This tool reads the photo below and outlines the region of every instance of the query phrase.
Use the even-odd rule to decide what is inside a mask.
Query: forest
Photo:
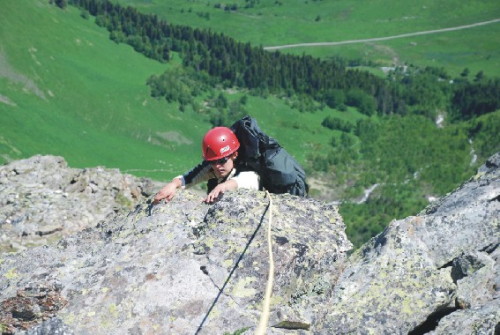
[[[482,72],[477,73],[472,81],[467,80],[468,70],[464,70],[461,78],[450,78],[443,69],[429,68],[400,68],[393,72],[388,81],[364,71],[348,68],[346,60],[338,59],[326,61],[305,55],[297,56],[265,51],[261,48],[238,42],[222,34],[168,23],[154,15],[143,14],[133,7],[126,7],[104,0],[69,0],[70,4],[80,7],[96,18],[96,23],[108,29],[112,41],[127,43],[140,53],[162,62],[168,62],[173,52],[180,53],[185,67],[206,73],[205,80],[208,85],[222,84],[226,87],[246,88],[261,93],[293,95],[304,95],[334,108],[344,104],[358,108],[363,114],[370,115],[377,113],[383,115],[397,114],[404,115],[409,113],[424,114],[431,110],[443,109],[450,111],[455,119],[466,119],[494,111],[500,107],[500,80],[487,78]],[[169,90],[168,75],[162,76],[152,76],[149,82],[154,96],[163,96],[172,100],[172,94]],[[59,6],[64,7],[67,1],[55,1]],[[178,98],[182,105],[186,103],[186,98]]]

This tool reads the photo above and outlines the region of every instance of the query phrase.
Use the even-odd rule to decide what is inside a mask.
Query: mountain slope
[[[42,0],[22,0],[7,3],[0,16],[3,23],[0,32],[1,49],[0,56],[0,160],[4,162],[37,154],[54,154],[64,156],[72,167],[103,165],[162,180],[168,179],[187,169],[199,161],[199,140],[210,125],[207,115],[192,111],[180,112],[178,104],[151,98],[146,82],[151,75],[160,75],[165,69],[179,66],[177,59],[167,65],[146,58],[124,44],[116,44],[110,40],[107,32],[73,7],[69,6],[63,10]],[[329,131],[320,126],[322,119],[333,110],[327,108],[318,114],[302,113],[285,101],[272,97],[266,98],[247,96],[246,111],[259,119],[260,126],[281,141],[301,162],[305,161],[307,153],[304,149],[328,144],[331,136]],[[229,101],[240,99],[246,92],[220,90],[210,93],[216,96],[222,92]],[[352,110],[342,116],[355,119],[360,117],[356,111]]]
[[[494,2],[471,0],[419,1],[403,0],[399,1],[389,0],[363,1],[342,0],[334,1],[297,1],[291,2],[264,0],[251,1],[243,0],[234,0],[229,3],[174,0],[169,2],[133,0],[116,0],[115,2],[136,7],[142,11],[157,14],[171,23],[182,24],[189,22],[190,26],[208,28],[228,35],[240,41],[249,42],[254,45],[271,46],[302,43],[327,42],[375,38],[466,25],[500,18],[500,7]],[[498,47],[500,40],[500,23],[466,30],[426,36],[417,36],[399,40],[351,45],[312,47],[302,47],[283,51],[297,55],[308,54],[326,59],[339,56],[367,63],[375,63],[377,67],[410,64],[425,66],[445,67],[452,75],[459,75],[465,67],[475,74],[481,70],[493,76],[500,76],[500,55]]]
[[[270,231],[275,268],[275,279],[270,307],[269,334],[336,334],[368,333],[415,334],[493,334],[500,323],[498,282],[499,276],[500,152],[487,161],[475,177],[418,215],[395,221],[358,251],[349,255],[351,245],[344,232],[345,227],[336,206],[315,200],[285,195],[271,195],[272,203],[264,192],[241,190],[226,193],[215,205],[202,204],[197,195],[188,190],[180,192],[172,202],[159,204],[152,208],[143,203],[127,215],[119,215],[60,241],[58,245],[32,248],[20,253],[2,254],[0,260],[0,325],[8,332],[29,328],[31,333],[121,334],[125,333],[198,334],[251,333],[259,322],[269,266],[267,231]],[[20,207],[19,214],[31,209]]]
[[[83,20],[76,9],[69,8],[64,11],[44,1],[22,1],[6,3],[0,15],[2,21],[0,58],[2,65],[0,86],[4,103],[0,103],[1,151],[4,161],[13,158],[25,157],[38,153],[63,154],[72,166],[87,166],[104,165],[126,169],[164,169],[166,173],[174,174],[172,167],[182,161],[194,162],[199,149],[191,141],[207,128],[209,124],[190,118],[190,127],[183,127],[187,120],[171,107],[151,98],[145,83],[150,74],[160,73],[166,66],[135,53],[129,46],[113,44],[107,34],[90,20]],[[169,155],[169,163],[164,160],[165,150],[174,151],[176,155]],[[161,135],[170,131],[170,137]]]
[[[350,212],[344,210],[349,232],[365,231],[362,241],[381,230],[390,220],[415,213],[426,205],[431,198],[444,194],[473,173],[478,164],[476,159],[482,160],[498,150],[498,111],[470,121],[450,125],[448,118],[435,124],[433,117],[444,118],[449,111],[430,105],[414,107],[418,116],[386,116],[361,114],[359,108],[341,103],[336,110],[306,96],[287,91],[278,96],[264,92],[252,92],[236,87],[225,87],[218,81],[194,98],[195,103],[189,107],[152,98],[146,82],[151,75],[162,75],[167,68],[174,84],[184,70],[178,53],[172,53],[172,59],[167,65],[156,62],[135,52],[128,46],[111,41],[106,31],[95,24],[93,17],[70,6],[61,9],[42,0],[21,0],[7,3],[1,13],[0,42],[0,163],[44,153],[63,156],[73,168],[101,165],[120,168],[122,171],[167,181],[200,161],[199,140],[210,126],[210,113],[220,113],[214,101],[221,100],[230,106],[234,101],[245,112],[257,118],[262,129],[275,138],[308,169],[312,187],[311,196],[330,200],[358,200],[364,191],[378,185],[365,201]],[[282,22],[288,14],[296,20],[301,9],[350,5],[345,1],[301,3],[296,7],[261,1],[260,5],[249,11],[251,20],[267,18],[270,24]],[[378,14],[384,19],[384,33],[397,30],[404,25],[400,20],[390,21],[390,13],[368,13],[371,5],[346,13],[345,21],[340,20],[343,33],[352,24],[354,36],[361,31],[375,32],[360,24],[364,15],[371,24]],[[141,2],[140,10],[158,11],[162,15],[175,15],[171,21],[199,25],[197,11],[182,7],[187,4],[207,8],[207,2],[174,1],[159,9],[154,2]],[[433,77],[427,82],[426,72],[408,92],[437,92],[437,106],[451,86],[451,77]],[[226,16],[228,24],[243,24],[250,33],[253,29],[243,11],[226,11],[210,7],[210,11]],[[496,13],[487,3],[476,7],[467,21],[485,19]],[[472,36],[486,46],[474,45],[483,57],[491,49],[489,33],[478,37],[471,29]],[[464,21],[457,8],[445,13],[446,23],[461,25]],[[415,29],[437,24],[427,12],[416,20]],[[395,9],[398,18],[408,10],[423,13],[423,9],[403,4]],[[307,24],[298,29],[306,36],[318,27]],[[276,31],[276,38],[283,42],[289,37]],[[218,28],[224,30],[223,20],[214,20]],[[331,17],[320,24],[341,19]],[[303,12],[306,18],[313,17],[310,12]],[[474,7],[471,0],[464,8]],[[417,75],[421,69],[411,68]]]

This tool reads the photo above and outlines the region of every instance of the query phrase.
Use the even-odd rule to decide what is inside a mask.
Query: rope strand
[[[266,207],[264,212],[258,225],[250,238],[243,251],[240,255],[238,259],[230,272],[223,285],[220,289],[219,292],[213,302],[200,324],[195,333],[195,335],[198,335],[202,329],[211,312],[217,303],[225,288],[237,268],[239,264],[256,235],[264,220],[266,213],[270,209],[271,203],[269,203]]]
[[[269,266],[268,281],[267,281],[265,294],[263,302],[263,307],[261,316],[259,324],[256,330],[255,335],[264,335],[268,324],[270,312],[270,302],[272,293],[274,278],[274,263],[272,249],[272,237],[271,233],[272,219],[272,199],[268,191],[266,191],[266,194],[269,198],[269,219],[267,233],[267,237],[269,257]]]

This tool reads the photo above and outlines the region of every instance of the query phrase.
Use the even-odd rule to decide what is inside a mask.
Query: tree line
[[[320,171],[332,175],[338,185],[350,185],[341,195],[347,199],[357,198],[366,188],[376,183],[380,184],[366,203],[360,205],[346,203],[341,207],[348,226],[348,234],[358,236],[352,240],[358,245],[381,230],[390,219],[410,215],[424,207],[427,194],[443,194],[472,173],[473,167],[470,162],[471,139],[478,157],[484,157],[498,150],[499,112],[491,113],[500,108],[500,79],[488,79],[481,71],[472,77],[466,68],[458,79],[450,77],[444,69],[407,66],[396,68],[385,78],[375,76],[365,71],[353,70],[348,66],[368,65],[340,59],[321,60],[307,55],[297,56],[265,51],[248,43],[241,43],[223,34],[169,23],[153,15],[140,13],[132,7],[123,7],[105,0],[51,0],[63,9],[68,3],[82,8],[82,17],[96,16],[96,23],[108,30],[113,41],[131,45],[135,50],[161,62],[169,62],[175,53],[181,55],[182,65],[169,66],[164,73],[150,76],[147,83],[152,96],[179,103],[181,112],[190,104],[195,111],[205,110],[208,120],[214,125],[227,125],[246,113],[246,95],[238,101],[228,101],[216,86],[240,87],[263,96],[274,94],[286,97],[285,101],[297,109],[313,112],[326,106],[344,112],[350,105],[369,117],[376,113],[381,116],[353,123],[332,115],[326,116],[321,125],[332,130],[331,146],[310,154],[306,167],[310,171]],[[442,129],[436,127],[434,121],[438,113],[446,112],[455,123]],[[195,98],[203,95],[203,102]]]
[[[137,51],[162,62],[169,62],[172,52],[180,53],[185,66],[208,73],[211,78],[227,86],[234,86],[275,93],[306,94],[319,101],[325,101],[332,91],[337,90],[349,91],[355,89],[363,94],[365,99],[372,99],[374,108],[380,112],[389,114],[394,113],[401,114],[405,112],[403,96],[386,81],[365,71],[350,70],[339,60],[323,60],[307,55],[298,56],[266,51],[249,43],[241,43],[221,33],[178,25],[171,24],[151,14],[143,14],[132,7],[126,7],[103,0],[70,0],[69,3],[87,11],[96,18],[96,23],[108,29],[112,40],[129,44]]]
[[[330,117],[323,122],[323,126],[342,132],[340,136],[332,137],[331,147],[310,153],[306,167],[309,171],[321,169],[330,176],[334,188],[341,191],[343,202],[339,209],[346,223],[346,231],[351,241],[358,247],[384,229],[386,224],[396,218],[400,219],[417,213],[429,204],[429,196],[439,197],[451,191],[475,173],[477,166],[473,159],[475,154],[479,164],[492,154],[500,150],[500,111],[479,115],[473,119],[454,123],[443,128],[438,128],[433,121],[422,115],[410,115],[403,117],[397,115],[368,118],[352,123]],[[377,185],[367,200],[362,205],[346,199],[359,199],[365,190]]]
[[[450,110],[456,119],[466,119],[494,111],[500,107],[500,80],[487,80],[482,73],[478,73],[474,81],[470,82],[465,78],[467,74],[455,81],[450,78],[443,69],[406,67],[394,70],[388,81],[365,71],[349,69],[345,60],[339,59],[322,60],[308,55],[299,56],[266,51],[249,43],[241,43],[221,33],[169,23],[152,14],[144,14],[132,7],[124,7],[106,0],[68,0],[70,4],[85,10],[96,18],[96,23],[108,29],[112,40],[129,44],[138,52],[162,62],[169,62],[174,51],[181,55],[184,66],[208,74],[207,83],[213,85],[221,83],[227,87],[239,87],[265,93],[308,96],[333,108],[343,109],[347,105],[355,107],[363,114],[371,115],[376,112],[382,115],[417,113],[433,118],[436,110]],[[156,96],[169,96],[168,85],[157,81],[165,80],[166,76],[152,76],[148,84],[154,88]],[[59,7],[66,6],[67,0],[54,0]],[[164,92],[158,92],[158,87],[164,87]]]

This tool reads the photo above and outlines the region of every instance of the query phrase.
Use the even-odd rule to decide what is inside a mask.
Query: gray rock
[[[251,333],[261,318],[262,302],[268,276],[269,256],[267,250],[266,234],[270,219],[266,193],[240,190],[226,193],[218,203],[211,205],[202,204],[199,194],[184,190],[171,202],[150,208],[143,201],[131,213],[119,212],[95,225],[62,239],[58,244],[31,248],[15,254],[0,254],[0,321],[9,332],[44,331],[47,335],[58,331],[79,334],[218,334]],[[273,204],[271,228],[275,273],[268,334],[494,334],[499,331],[499,275],[500,161],[498,153],[482,167],[477,175],[456,190],[415,216],[393,222],[380,234],[349,256],[351,245],[344,232],[344,225],[335,205],[287,195],[272,195]]]
[[[105,169],[101,167],[86,169],[70,169],[63,158],[52,156],[35,156],[28,159],[13,162],[0,167],[0,251],[18,251],[34,246],[55,243],[63,236],[67,236],[88,227],[94,226],[102,221],[111,219],[117,212],[128,212],[138,203],[143,202],[153,191],[158,189],[159,184],[144,178],[137,178],[130,175],[122,174],[116,169]]]
[[[500,170],[497,163],[499,154],[491,158],[475,177],[444,198],[415,217],[394,221],[382,232],[353,255],[334,288],[331,301],[320,319],[324,324],[317,333],[322,333],[326,327],[329,333],[344,334],[348,333],[401,334],[422,334],[435,328],[440,319],[449,314],[448,320],[452,320],[455,313],[468,314],[458,309],[478,308],[474,314],[478,318],[492,309],[480,309],[483,305],[490,304],[498,298],[498,256],[500,205]],[[456,335],[461,332],[463,319],[459,322],[449,321],[445,329],[454,329]],[[499,315],[494,313],[487,317],[500,323]],[[488,328],[493,335],[495,324],[492,320],[493,327]]]
[[[474,252],[468,255],[462,255],[455,259],[453,263],[451,275],[457,286],[456,297],[456,305],[463,309],[478,307],[494,299],[500,287],[497,282],[500,278],[500,274],[498,271],[498,257],[500,253],[500,249],[497,244],[492,258],[487,252]]]
[[[47,316],[59,318],[77,334],[121,334],[125,333],[194,334],[200,327],[200,334],[214,334],[233,331],[257,325],[261,312],[261,303],[267,280],[268,258],[265,229],[268,222],[268,200],[264,192],[241,191],[226,194],[221,201],[211,206],[201,203],[199,195],[188,191],[182,192],[170,203],[156,206],[150,212],[145,204],[127,216],[118,216],[112,221],[63,239],[57,246],[32,248],[15,255],[4,255],[0,265],[0,300],[15,296],[18,289],[36,283],[46,285],[57,283],[62,287],[61,294],[68,302],[65,307]],[[303,328],[311,324],[317,308],[324,304],[341,268],[351,244],[344,233],[344,225],[335,207],[310,199],[302,199],[286,195],[273,196],[272,218],[273,252],[276,266],[274,290],[270,322],[274,325]]]
[[[55,317],[43,322],[39,325],[30,329],[23,334],[25,335],[74,335],[73,331],[58,318]]]
[[[500,299],[496,299],[488,302],[483,305],[469,309],[458,310],[443,318],[435,330],[428,333],[430,335],[444,334],[455,335],[469,335],[473,334],[478,335],[488,335],[499,334],[500,330]]]

